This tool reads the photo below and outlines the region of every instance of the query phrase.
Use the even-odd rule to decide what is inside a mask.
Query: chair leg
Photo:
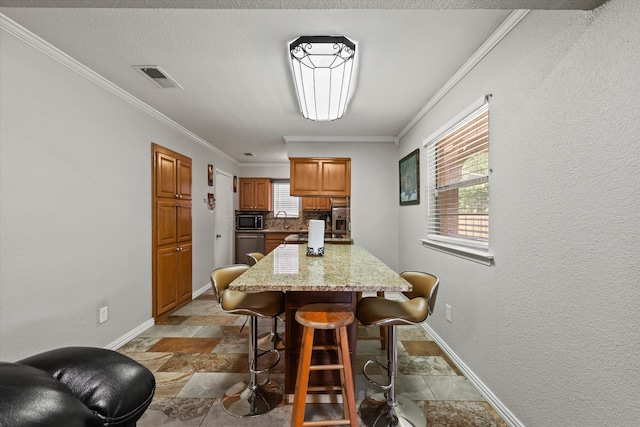
[[[249,383],[241,382],[231,387],[225,394],[223,398],[223,407],[228,414],[241,418],[248,417],[254,417],[268,412],[275,408],[282,400],[284,394],[281,386],[276,382],[269,380],[262,383],[258,383],[258,373],[262,372],[257,369],[258,350],[257,341],[257,332],[258,320],[256,316],[250,316],[250,331],[248,358],[249,358]]]
[[[343,403],[345,418],[349,420],[351,427],[358,427],[358,420],[354,392],[355,388],[351,363],[351,358],[349,353],[348,336],[346,327],[341,327],[336,330],[336,341],[338,349],[338,362],[344,367],[340,371],[342,390]]]
[[[379,393],[366,397],[360,405],[360,414],[365,426],[372,427],[405,426],[422,427],[426,427],[426,417],[423,411],[416,404],[406,397],[396,394],[395,383],[397,375],[397,349],[396,326],[392,325],[387,327],[387,363],[388,385],[384,393]]]
[[[303,425],[304,421],[305,408],[309,377],[313,344],[314,332],[313,328],[304,327],[301,347],[302,353],[298,361],[298,366],[293,406],[292,410],[291,427],[299,427]]]

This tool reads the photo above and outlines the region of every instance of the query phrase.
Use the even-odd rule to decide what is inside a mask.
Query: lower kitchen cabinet
[[[156,289],[156,310],[157,316],[161,316],[174,308],[179,304],[191,299],[192,293],[192,244],[186,244],[174,245],[161,248],[156,251],[156,270],[155,272],[157,284]]]
[[[284,243],[284,239],[292,233],[288,232],[284,232],[282,233],[265,233],[265,255],[269,253],[281,244]]]

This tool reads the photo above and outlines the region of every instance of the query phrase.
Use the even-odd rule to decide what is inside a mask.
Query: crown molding
[[[238,165],[238,161],[203,139],[166,116],[97,73],[49,43],[28,30],[9,18],[0,12],[0,28],[31,46],[97,85],[184,135],[195,142]]]
[[[394,143],[396,140],[395,136],[283,136],[285,144],[303,142],[370,142]]]
[[[400,139],[408,132],[452,89],[508,34],[530,11],[530,9],[521,9],[513,11],[474,53],[438,91],[427,103],[405,126],[398,135]]]

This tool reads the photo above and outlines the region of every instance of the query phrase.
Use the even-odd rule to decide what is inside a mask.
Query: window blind
[[[489,153],[488,105],[487,101],[427,144],[427,177],[428,207],[427,232],[428,238],[441,237],[449,238],[459,242],[466,242],[487,245],[489,238]]]
[[[298,197],[290,196],[290,184],[289,180],[272,180],[273,198],[273,205],[274,215],[280,211],[286,212],[288,218],[299,217],[300,207],[300,198]]]

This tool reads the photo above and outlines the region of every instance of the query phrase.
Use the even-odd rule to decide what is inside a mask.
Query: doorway
[[[232,264],[233,260],[234,214],[233,216],[233,176],[222,170],[216,168],[215,191],[214,232],[215,232],[214,255],[214,268]]]

